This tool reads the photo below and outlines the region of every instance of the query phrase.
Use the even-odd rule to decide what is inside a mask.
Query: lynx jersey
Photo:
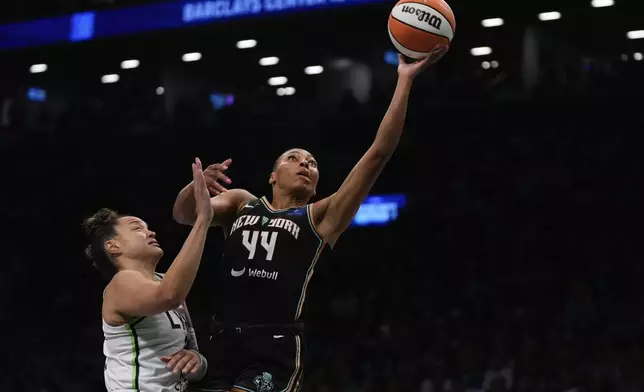
[[[322,240],[313,226],[310,213],[311,205],[275,211],[264,197],[250,202],[240,209],[226,239],[223,259],[219,266],[215,288],[215,319],[222,322],[239,323],[286,323],[299,319],[305,302],[307,288],[317,263],[329,253],[328,245]]]
[[[173,374],[160,359],[163,356],[170,355],[197,342],[189,342],[195,335],[184,307],[180,306],[174,310],[146,317],[140,317],[127,324],[119,326],[112,326],[103,321],[104,342],[103,351],[106,359],[104,373],[104,378],[107,391],[114,392],[134,391],[141,392],[174,392],[186,390],[187,382],[182,376]],[[161,279],[160,273],[156,278]]]

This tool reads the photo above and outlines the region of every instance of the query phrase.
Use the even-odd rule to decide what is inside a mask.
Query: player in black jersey
[[[273,190],[272,200],[256,197],[242,189],[228,190],[217,182],[232,183],[224,173],[232,160],[210,166],[205,172],[211,193],[216,195],[211,202],[214,214],[213,224],[224,227],[226,240],[223,260],[219,266],[214,288],[216,296],[210,346],[206,352],[210,365],[204,381],[189,388],[194,391],[255,391],[262,392],[297,391],[301,385],[303,348],[303,328],[300,318],[306,295],[306,290],[317,263],[324,258],[350,224],[355,214],[394,151],[402,134],[409,95],[413,80],[426,66],[436,61],[446,52],[446,48],[437,49],[427,60],[409,64],[399,58],[398,81],[391,104],[382,122],[372,145],[350,173],[336,193],[315,203],[308,203],[316,191],[319,175],[317,162],[311,153],[301,149],[288,150],[277,159],[269,180]],[[189,185],[178,195],[173,212],[175,220],[183,224],[192,224],[194,217],[193,187]]]

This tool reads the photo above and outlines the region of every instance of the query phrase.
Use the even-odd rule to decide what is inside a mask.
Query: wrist
[[[193,224],[194,227],[198,226],[202,226],[209,227],[210,224],[212,220],[212,216],[208,217],[210,216],[197,215],[194,225]]]
[[[195,354],[199,357],[200,361],[199,366],[199,370],[195,373],[197,374],[191,374],[189,377],[189,381],[196,381],[200,380],[204,377],[206,373],[208,368],[208,364],[207,360],[199,351],[192,349],[188,350],[192,352]]]
[[[410,89],[414,79],[414,76],[413,76],[406,74],[399,74],[398,79],[398,86],[405,88]]]

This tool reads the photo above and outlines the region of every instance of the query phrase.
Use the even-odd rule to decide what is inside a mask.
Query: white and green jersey
[[[188,379],[182,375],[173,373],[160,358],[172,354],[182,349],[198,350],[195,334],[185,307],[181,306],[173,310],[151,316],[136,318],[127,324],[119,326],[110,326],[103,320],[104,343],[103,351],[106,358],[104,376],[107,391],[114,392],[136,391],[141,392],[171,392],[184,391],[187,386]],[[207,367],[206,360],[202,357],[202,365],[198,375],[193,376],[189,379],[199,379],[204,375]]]

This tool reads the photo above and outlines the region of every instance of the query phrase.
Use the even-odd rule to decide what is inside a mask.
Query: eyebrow
[[[145,222],[142,221],[138,219],[133,219],[126,224],[130,225],[135,224],[144,225],[145,227]]]
[[[288,151],[284,154],[287,158],[290,154],[295,154],[304,155],[301,150],[297,150],[295,149],[293,150]],[[317,162],[317,160],[312,154],[308,153],[308,159],[311,159]]]

